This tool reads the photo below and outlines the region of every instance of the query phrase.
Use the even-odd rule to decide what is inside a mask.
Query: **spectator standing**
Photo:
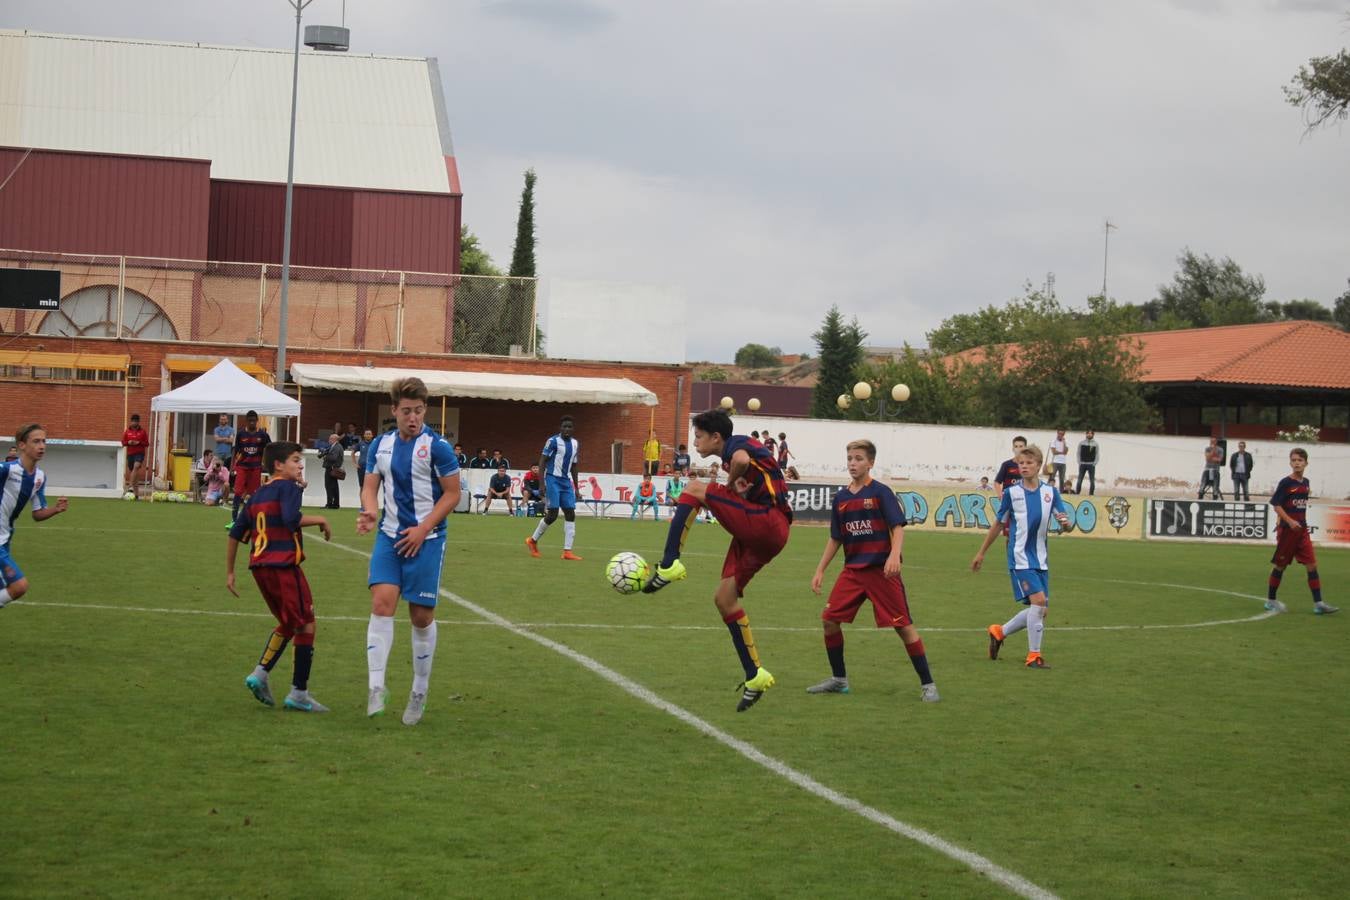
[[[1095,432],[1091,429],[1087,429],[1084,440],[1080,442],[1077,449],[1078,475],[1075,493],[1081,495],[1084,475],[1087,475],[1089,483],[1089,495],[1095,495],[1095,471],[1099,458],[1099,447],[1095,439]]]
[[[658,470],[661,451],[661,447],[654,428],[649,433],[648,440],[643,444],[644,475],[655,475]]]
[[[135,491],[144,476],[144,461],[149,442],[147,432],[141,427],[139,414],[132,414],[129,425],[122,435],[121,443],[126,449],[127,490]]]
[[[226,468],[231,464],[236,430],[231,424],[229,415],[221,413],[218,419],[218,424],[213,431],[213,435],[215,442],[214,454]]]
[[[1066,432],[1064,428],[1059,428],[1054,439],[1049,442],[1048,449],[1051,456],[1052,470],[1052,483],[1057,479],[1058,483],[1057,487],[1062,493],[1065,489],[1068,445],[1065,436]]]
[[[763,436],[762,442],[767,450],[776,458],[777,456],[777,443],[770,433],[766,431]]]
[[[358,482],[358,490],[363,489],[366,464],[366,459],[370,445],[374,442],[374,435],[372,429],[365,429],[356,447],[352,452],[356,463]]]
[[[780,469],[785,473],[788,469],[790,460],[793,456],[788,449],[788,445],[785,433],[780,432],[778,436],[777,451],[777,457]]]
[[[1230,473],[1232,478],[1234,500],[1250,501],[1249,483],[1253,467],[1253,457],[1246,449],[1245,441],[1238,441],[1238,451],[1234,452],[1229,460]]]
[[[322,465],[324,472],[324,480],[326,495],[326,509],[340,509],[340,481],[345,478],[344,458],[345,454],[341,434],[335,432],[329,435],[327,447],[322,455]]]
[[[682,475],[687,477],[689,473],[691,465],[691,457],[687,450],[687,445],[683,444],[679,444],[673,459],[673,469],[676,474]]]
[[[1198,499],[1203,499],[1207,489],[1211,489],[1215,500],[1223,500],[1220,484],[1220,468],[1223,463],[1223,450],[1218,445],[1216,437],[1211,436],[1208,445],[1204,451],[1204,466]]]

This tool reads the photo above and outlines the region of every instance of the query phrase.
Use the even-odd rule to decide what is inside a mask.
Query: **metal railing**
[[[189,343],[271,346],[277,345],[280,265],[73,254],[0,249],[0,268],[54,269],[61,273],[61,309],[49,311],[0,309],[0,333],[175,341]],[[363,350],[437,354],[536,355],[537,279],[291,266],[287,347],[291,349]]]

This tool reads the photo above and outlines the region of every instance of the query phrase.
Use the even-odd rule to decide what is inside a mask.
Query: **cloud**
[[[488,15],[519,20],[536,25],[541,25],[575,31],[587,31],[603,27],[615,20],[616,14],[601,4],[582,0],[482,0],[482,8]]]

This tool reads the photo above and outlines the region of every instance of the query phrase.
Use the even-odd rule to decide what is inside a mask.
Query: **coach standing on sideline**
[[[1093,429],[1087,429],[1084,440],[1079,443],[1077,449],[1078,476],[1074,492],[1081,495],[1084,475],[1086,474],[1089,484],[1089,495],[1095,495],[1095,471],[1099,458],[1099,447],[1095,439],[1095,433]]]
[[[1249,484],[1253,466],[1253,457],[1246,449],[1245,441],[1238,441],[1238,451],[1231,455],[1229,463],[1233,486],[1233,495],[1235,500],[1241,500],[1250,501]]]

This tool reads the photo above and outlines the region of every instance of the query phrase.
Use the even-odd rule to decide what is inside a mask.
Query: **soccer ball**
[[[123,494],[122,499],[126,501],[134,501],[136,497],[133,491],[128,491]]]
[[[617,554],[608,562],[606,569],[606,576],[611,586],[620,593],[626,595],[639,592],[651,577],[651,567],[639,554],[625,551]]]

